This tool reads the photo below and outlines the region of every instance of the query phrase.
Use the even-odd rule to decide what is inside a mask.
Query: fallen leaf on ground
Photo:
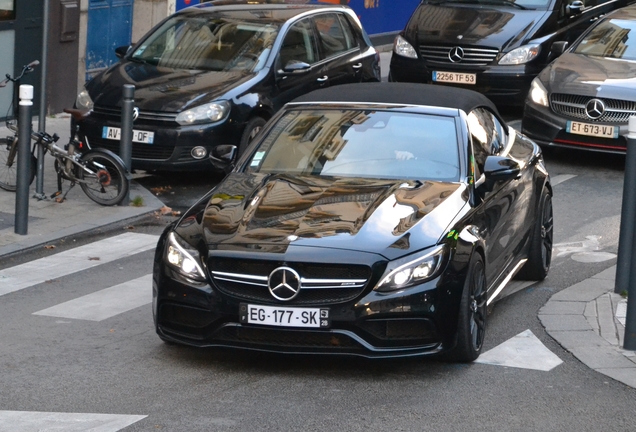
[[[100,259],[100,257],[88,257],[88,260],[92,260],[99,261]]]
[[[49,249],[54,249],[57,247],[54,245],[45,245],[44,248]]]

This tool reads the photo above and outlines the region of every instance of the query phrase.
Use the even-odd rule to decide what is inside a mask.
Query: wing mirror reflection
[[[291,60],[282,69],[277,72],[282,75],[286,75],[301,74],[307,72],[311,68],[310,64],[304,62]]]
[[[518,163],[511,158],[496,156],[487,156],[484,166],[484,174],[487,180],[497,181],[502,180],[508,180],[515,179],[520,177],[521,169]]]
[[[572,3],[567,6],[566,7],[566,11],[568,15],[577,15],[581,13],[584,7],[584,3],[582,1],[578,0],[574,0]]]
[[[564,53],[567,49],[569,44],[567,41],[556,41],[552,44],[549,56],[549,60],[552,60],[558,57]]]
[[[236,157],[237,153],[237,147],[234,145],[219,145],[214,147],[211,151],[209,155],[209,159],[212,165],[217,169],[223,171],[228,172],[232,170],[234,166],[234,161]]]

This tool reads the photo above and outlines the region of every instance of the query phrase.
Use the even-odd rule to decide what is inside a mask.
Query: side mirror
[[[494,156],[488,156],[484,164],[484,174],[487,180],[497,181],[502,180],[509,180],[519,178],[521,170],[519,164],[512,159],[506,157]]]
[[[572,3],[567,6],[566,7],[566,11],[567,15],[576,15],[580,14],[584,7],[584,3],[582,1],[578,0],[574,0]]]
[[[284,68],[278,71],[279,74],[286,75],[300,74],[308,72],[311,67],[311,65],[307,63],[298,61],[294,61],[292,60],[285,65]]]
[[[552,60],[558,57],[564,53],[567,49],[569,44],[567,41],[556,41],[552,44],[549,56],[549,60]]]
[[[116,57],[120,58],[120,59],[124,57],[132,47],[132,45],[127,45],[129,46],[122,46],[115,48],[115,53]]]
[[[213,148],[210,153],[209,158],[210,162],[216,169],[227,172],[231,171],[234,165],[233,163],[235,158],[237,154],[237,147],[234,145],[218,145]]]

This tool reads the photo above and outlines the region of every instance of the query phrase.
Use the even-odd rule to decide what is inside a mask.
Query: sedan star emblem
[[[449,52],[448,55],[449,60],[454,63],[463,61],[464,55],[464,51],[461,47],[457,46],[452,48]]]
[[[297,296],[300,290],[300,276],[296,271],[288,267],[278,267],[270,273],[268,280],[268,287],[272,296],[277,299],[283,301],[287,301],[291,300]]]
[[[603,101],[595,98],[588,101],[585,107],[585,111],[587,115],[590,119],[596,120],[600,118],[604,114],[605,110],[605,105]]]

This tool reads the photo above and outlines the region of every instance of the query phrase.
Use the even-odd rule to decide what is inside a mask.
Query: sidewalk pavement
[[[14,253],[21,252],[43,246],[60,239],[106,227],[112,224],[122,224],[159,211],[165,205],[149,191],[132,181],[129,195],[131,200],[138,196],[142,198],[144,204],[140,207],[130,206],[102,206],[89,199],[78,184],[69,192],[64,202],[58,203],[53,199],[37,200],[34,196],[37,178],[30,187],[27,235],[15,234],[16,193],[0,189],[0,259]],[[46,131],[50,134],[57,133],[60,137],[58,145],[62,146],[68,142],[70,133],[70,117],[64,113],[46,119]],[[44,160],[43,192],[48,197],[57,190],[57,178],[53,164],[54,158],[47,154]],[[0,129],[0,137],[11,135],[3,123]],[[33,119],[33,128],[38,130],[38,118]],[[70,183],[66,180],[63,184],[63,191],[67,190]]]

